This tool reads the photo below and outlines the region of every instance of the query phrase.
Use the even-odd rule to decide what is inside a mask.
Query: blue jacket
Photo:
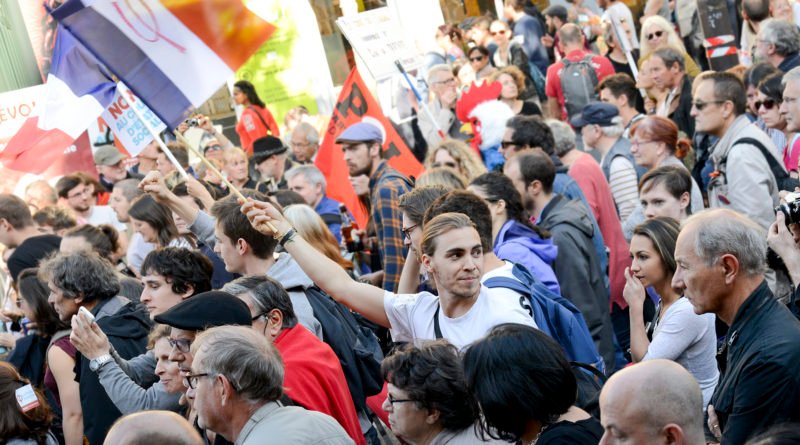
[[[332,222],[337,218],[332,218],[330,223],[326,220],[327,226],[338,242],[341,243],[341,220],[339,210],[340,203],[324,195],[315,208],[316,213],[325,219],[325,215],[331,215],[337,217],[339,222]]]
[[[538,279],[552,291],[560,296],[560,287],[552,267],[553,262],[556,258],[559,249],[553,243],[551,239],[543,239],[530,228],[516,221],[508,219],[499,232],[494,243],[494,252],[499,258],[523,265]]]

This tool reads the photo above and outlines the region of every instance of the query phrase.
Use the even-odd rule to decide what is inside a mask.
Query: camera
[[[187,125],[191,127],[197,127],[199,124],[198,119],[194,118],[191,118],[186,120]]]
[[[776,213],[779,211],[785,215],[785,221],[788,228],[788,224],[800,223],[800,193],[788,193],[784,199],[785,203],[781,204],[775,208]]]

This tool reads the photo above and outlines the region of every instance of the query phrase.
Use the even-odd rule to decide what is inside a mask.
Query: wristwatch
[[[94,359],[90,360],[89,367],[92,372],[98,372],[100,368],[101,368],[107,363],[113,360],[113,357],[109,354],[104,354]]]

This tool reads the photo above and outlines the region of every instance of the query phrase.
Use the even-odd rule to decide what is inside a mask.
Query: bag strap
[[[326,225],[337,224],[341,224],[342,220],[341,216],[337,213],[336,214],[332,213],[325,213],[327,214],[320,215],[323,221]]]
[[[440,305],[438,302],[437,305],[434,315],[433,319],[434,323],[434,330],[436,339],[442,339],[443,337],[440,327],[439,320]]]
[[[789,177],[788,173],[785,170],[778,162],[765,146],[758,140],[754,138],[747,137],[737,140],[733,145],[733,146],[745,144],[749,144],[755,146],[759,150],[766,161],[775,178],[779,182],[783,179]],[[726,155],[720,162],[720,164],[726,165],[728,156]]]
[[[483,285],[488,288],[505,288],[510,289],[525,296],[530,297],[531,293],[530,288],[526,287],[523,283],[517,280],[511,278],[505,277],[493,277],[486,280]]]
[[[608,377],[600,371],[595,367],[589,364],[584,363],[575,361],[569,361],[571,367],[580,369],[585,370],[592,374],[595,377],[603,384],[607,381]]]
[[[251,105],[252,106],[248,106],[249,109],[253,110],[258,117],[261,122],[264,126],[268,133],[272,134],[271,133],[270,127],[268,126],[260,112],[259,113],[258,109]]]

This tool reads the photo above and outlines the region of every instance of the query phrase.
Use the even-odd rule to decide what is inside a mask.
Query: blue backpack
[[[516,279],[504,277],[495,277],[487,279],[483,284],[489,288],[508,288],[523,295],[521,299],[527,297],[528,302],[520,302],[529,312],[540,330],[555,340],[561,345],[570,361],[588,364],[605,374],[605,367],[603,359],[598,352],[582,314],[574,304],[565,298],[553,292],[537,279],[523,266],[519,264],[514,264],[512,272]]]

